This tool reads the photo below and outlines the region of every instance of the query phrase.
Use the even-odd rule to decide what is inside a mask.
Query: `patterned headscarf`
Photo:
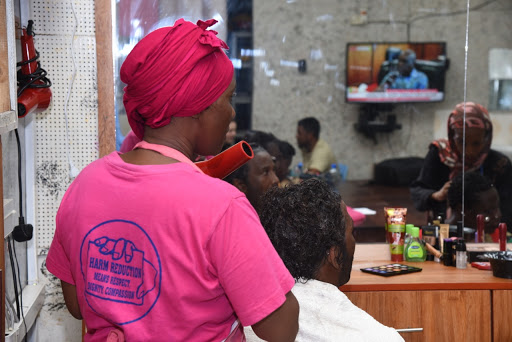
[[[450,174],[450,180],[462,171],[462,151],[458,151],[454,139],[456,129],[462,129],[464,122],[464,108],[466,112],[466,121],[465,119],[466,128],[478,128],[485,131],[485,144],[478,159],[471,164],[465,163],[465,171],[472,171],[478,169],[484,162],[489,152],[492,141],[492,124],[487,110],[479,104],[470,102],[459,103],[451,113],[448,119],[447,125],[448,131],[448,139],[441,139],[431,142],[438,148],[440,160],[452,170]]]
[[[145,125],[156,128],[169,124],[173,116],[182,117],[190,116],[200,113],[216,101],[227,88],[232,80],[234,70],[231,62],[222,49],[228,49],[227,44],[216,36],[217,32],[206,28],[215,24],[217,20],[211,19],[205,22],[198,20],[197,25],[179,18],[172,27],[166,27],[155,30],[142,39],[132,50],[122,65],[120,73],[121,79],[126,85],[123,100],[130,126],[138,138],[142,140]]]

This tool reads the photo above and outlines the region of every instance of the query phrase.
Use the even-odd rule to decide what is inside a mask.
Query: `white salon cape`
[[[331,284],[315,280],[308,280],[305,284],[296,283],[292,290],[300,305],[299,322],[299,330],[296,340],[301,342],[340,341],[375,342],[386,342],[405,341],[395,330],[380,323],[367,313],[353,304],[337,287]],[[248,342],[263,341],[258,338],[250,327],[245,327],[244,331]]]

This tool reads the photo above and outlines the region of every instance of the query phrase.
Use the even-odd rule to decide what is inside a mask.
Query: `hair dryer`
[[[47,109],[50,103],[52,94],[50,89],[51,81],[46,77],[47,72],[40,67],[40,63],[38,62],[39,54],[35,48],[33,39],[34,33],[32,27],[33,21],[29,20],[27,27],[22,29],[21,41],[23,61],[16,64],[21,69],[17,71],[18,86],[17,97],[18,95],[18,117],[23,117],[32,112],[41,112]]]
[[[240,142],[232,146],[209,160],[195,163],[204,173],[212,177],[222,179],[224,178],[253,158],[254,154],[249,144],[244,141],[240,141]]]

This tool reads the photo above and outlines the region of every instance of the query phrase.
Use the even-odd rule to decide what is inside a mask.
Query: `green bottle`
[[[422,262],[426,260],[426,250],[425,245],[423,241],[419,239],[419,227],[411,227],[410,232],[411,236],[409,241],[406,245],[404,251],[404,259],[407,261],[418,262]]]
[[[409,242],[411,238],[411,234],[410,229],[414,227],[414,224],[406,224],[406,229],[405,233],[404,246],[406,246]]]

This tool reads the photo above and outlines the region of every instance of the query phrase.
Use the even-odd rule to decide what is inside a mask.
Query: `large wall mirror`
[[[236,68],[238,91],[234,104],[240,128],[267,131],[292,144],[297,150],[292,166],[301,160],[295,137],[297,121],[306,116],[315,116],[321,123],[321,137],[331,145],[337,160],[348,166],[347,181],[373,180],[374,166],[383,160],[408,157],[425,157],[430,143],[437,138],[446,137],[446,121],[449,113],[459,102],[472,101],[489,108],[494,127],[493,147],[509,155],[510,137],[512,126],[510,108],[501,100],[502,108],[495,105],[490,87],[495,84],[488,78],[500,70],[503,54],[489,53],[495,49],[506,52],[512,49],[511,21],[512,3],[507,0],[486,0],[456,1],[392,0],[373,2],[365,0],[319,0],[313,5],[307,0],[200,0],[152,1],[132,0],[103,0],[97,2],[98,55],[103,56],[107,74],[113,75],[113,79],[103,76],[106,83],[97,85],[106,97],[99,96],[100,109],[111,104],[104,112],[109,122],[105,152],[114,148],[114,128],[117,148],[129,130],[122,103],[122,84],[118,77],[120,65],[135,43],[154,28],[172,24],[180,16],[190,20],[214,18],[220,22],[215,28],[231,48],[229,54]],[[413,48],[423,69],[431,82],[431,87],[443,93],[441,97],[428,97],[420,101],[393,104],[373,113],[372,121],[385,123],[390,114],[401,127],[390,132],[364,134],[354,128],[366,106],[348,101],[347,90],[364,91],[379,79],[379,70],[370,62],[357,64],[358,77],[362,79],[356,87],[348,83],[349,43],[401,43],[368,52],[368,45],[360,47],[358,60],[378,57],[392,69],[397,60],[392,48]],[[501,93],[511,92],[507,80],[501,82]],[[98,70],[100,84],[102,70]],[[350,205],[351,197],[344,200]]]

